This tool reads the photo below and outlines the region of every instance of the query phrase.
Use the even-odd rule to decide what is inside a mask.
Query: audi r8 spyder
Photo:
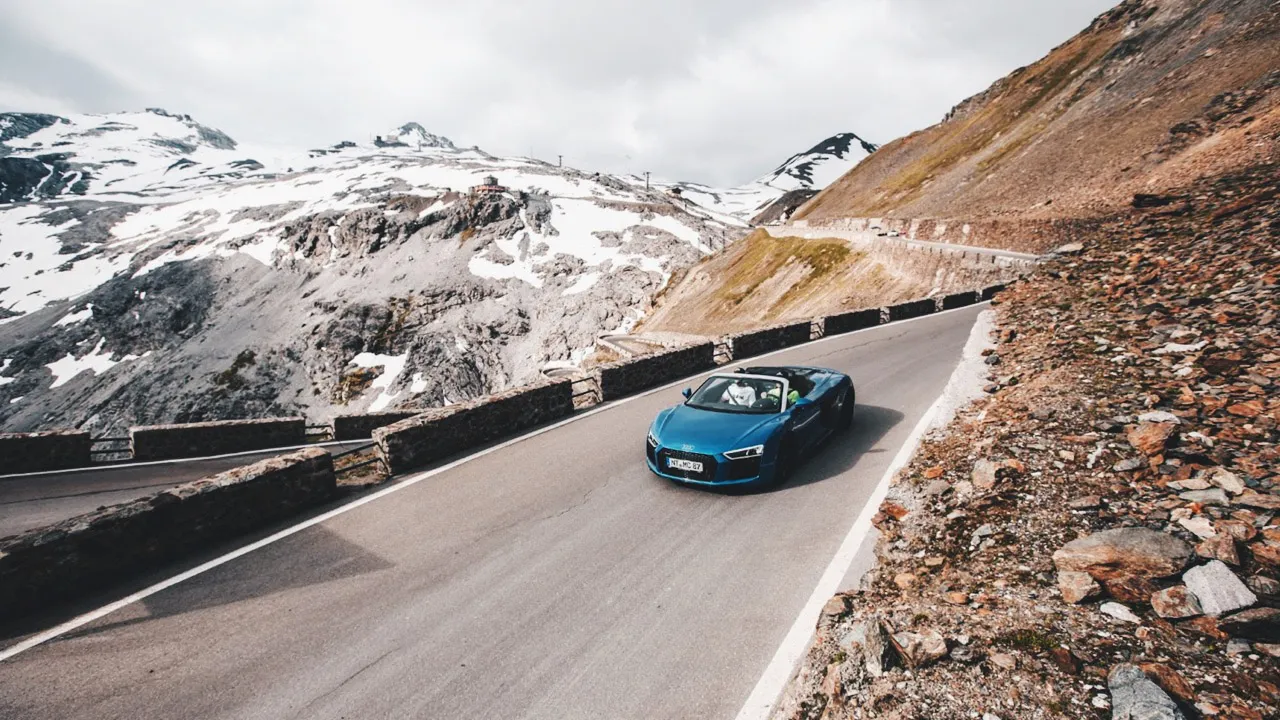
[[[823,368],[786,366],[782,367],[750,367],[710,376],[697,390],[684,389],[685,403],[661,411],[650,427],[646,440],[646,457],[649,468],[658,475],[677,482],[702,486],[769,486],[782,482],[801,459],[834,433],[851,427],[856,395],[851,379],[843,373]]]

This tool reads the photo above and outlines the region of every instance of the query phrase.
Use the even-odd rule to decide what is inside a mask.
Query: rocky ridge
[[[859,590],[838,595],[824,608],[814,643],[774,716],[782,718],[1268,718],[1280,716],[1280,503],[1280,395],[1280,291],[1278,165],[1272,163],[1198,182],[1175,193],[1133,197],[1133,209],[1104,219],[1090,242],[1063,248],[1051,262],[998,298],[999,342],[986,359],[992,374],[988,394],[927,442],[895,482],[876,517],[878,563]]]

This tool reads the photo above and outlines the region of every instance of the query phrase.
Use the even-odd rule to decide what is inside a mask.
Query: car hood
[[[663,446],[712,454],[766,442],[770,433],[781,421],[783,416],[777,413],[767,414],[733,413],[698,409],[684,404],[664,411],[654,423],[654,430]]]

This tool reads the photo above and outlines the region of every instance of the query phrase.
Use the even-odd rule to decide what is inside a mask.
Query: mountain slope
[[[528,381],[547,360],[578,361],[601,333],[630,327],[671,273],[739,236],[741,224],[621,178],[462,149],[412,122],[370,144],[347,142],[312,151],[248,148],[184,116],[154,111],[105,116],[2,115],[4,192],[22,201],[0,205],[0,426],[10,430],[73,426],[109,431],[125,425],[298,413],[319,419],[335,413],[446,404]],[[472,193],[491,174],[500,185]]]
[[[982,93],[961,103],[939,124],[888,144],[805,205],[794,217],[818,224],[852,216],[919,218],[1044,218],[1094,215],[1127,204],[1134,195],[1183,185],[1191,178],[1257,162],[1276,141],[1280,126],[1280,7],[1270,0],[1129,0],[1097,18],[1089,27],[1033,65],[1015,71]]]

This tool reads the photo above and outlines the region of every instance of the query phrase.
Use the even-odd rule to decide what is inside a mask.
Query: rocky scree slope
[[[335,413],[438,406],[527,382],[549,360],[572,362],[587,354],[599,333],[630,328],[671,273],[740,236],[742,223],[620,178],[460,148],[411,122],[368,143],[347,142],[308,151],[247,147],[184,116],[157,111],[100,116],[1,115],[4,200],[0,207],[0,427],[13,432],[67,426],[112,433],[127,425],[301,414],[320,421]],[[499,185],[470,193],[492,174]]]
[[[1280,138],[1280,6],[1272,0],[1126,0],[1036,63],[1016,71],[955,107],[941,123],[889,143],[800,209],[795,216],[816,225],[842,217],[955,218],[970,221],[993,218],[1034,220],[1098,216],[1125,206],[1135,193],[1154,193],[1261,161]],[[1009,247],[1039,251],[1050,247],[1029,247],[1010,236]]]
[[[789,718],[1253,718],[1280,717],[1280,427],[1280,196],[1276,195],[1280,166],[1272,163],[1198,183],[1104,220],[1092,242],[1070,249],[998,298],[999,343],[987,359],[993,377],[986,396],[925,445],[895,482],[874,523],[879,528],[878,563],[861,590],[835,596],[823,612],[816,639],[775,716]]]

